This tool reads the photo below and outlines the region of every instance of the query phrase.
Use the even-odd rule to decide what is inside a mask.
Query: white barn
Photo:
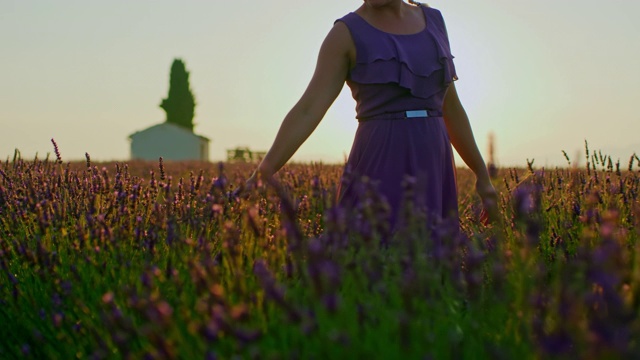
[[[177,161],[188,160],[209,161],[209,139],[203,136],[197,135],[189,130],[177,125],[165,122],[134,133],[129,136],[131,144],[131,160],[157,160],[160,156],[165,160],[170,160]]]

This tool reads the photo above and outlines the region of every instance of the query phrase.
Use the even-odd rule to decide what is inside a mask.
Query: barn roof
[[[178,131],[181,131],[200,138],[210,143],[210,139],[204,136],[198,135],[187,129],[178,125],[171,123],[165,122],[163,123],[157,124],[147,128],[143,130],[137,131],[131,134],[128,138],[131,139],[136,135],[156,128],[161,127],[169,127]]]

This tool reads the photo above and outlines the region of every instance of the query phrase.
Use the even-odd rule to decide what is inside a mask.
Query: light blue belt
[[[409,111],[406,111],[405,113],[405,117],[408,118],[424,117],[428,117],[429,115],[428,111],[426,110],[413,110]]]
[[[358,118],[358,122],[364,122],[372,120],[396,120],[412,118],[442,117],[442,112],[435,110],[408,110],[410,111],[405,111],[385,113],[380,114],[367,117]]]

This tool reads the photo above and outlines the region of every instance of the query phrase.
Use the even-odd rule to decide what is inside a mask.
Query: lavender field
[[[111,359],[217,359],[240,358],[269,359],[387,359],[640,358],[640,159],[634,155],[623,165],[601,153],[586,152],[587,166],[545,170],[526,163],[522,169],[499,169],[493,181],[500,194],[501,222],[485,226],[479,220],[480,207],[473,193],[473,174],[458,169],[462,234],[450,223],[428,226],[417,213],[407,227],[391,235],[384,221],[388,209],[367,181],[359,186],[368,199],[351,212],[334,205],[342,166],[292,163],[278,173],[278,182],[235,194],[256,165],[242,164],[166,163],[90,163],[66,163],[59,159],[25,160],[17,156],[0,165],[0,358]]]

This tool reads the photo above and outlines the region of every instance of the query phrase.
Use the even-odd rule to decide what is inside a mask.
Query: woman
[[[344,174],[351,174],[342,184],[339,201],[346,206],[357,205],[359,192],[354,185],[359,177],[365,176],[377,183],[378,189],[391,206],[391,223],[396,223],[403,198],[403,183],[409,175],[413,182],[413,203],[436,217],[457,217],[457,196],[451,143],[476,176],[476,189],[490,215],[496,216],[496,194],[477,146],[465,111],[458,97],[453,81],[457,79],[443,18],[438,10],[412,1],[410,5],[401,0],[364,0],[363,4],[355,11],[336,21],[322,44],[313,77],[301,98],[284,119],[272,146],[249,181],[254,182],[257,177],[270,177],[282,167],[314,130],[341,90],[346,80],[357,103],[356,107],[359,124]]]

